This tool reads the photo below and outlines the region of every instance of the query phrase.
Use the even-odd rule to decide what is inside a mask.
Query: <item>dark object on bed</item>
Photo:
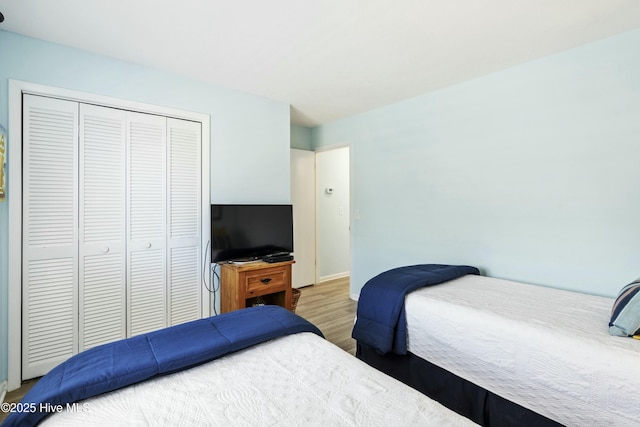
[[[357,344],[356,357],[373,367],[403,382],[442,404],[450,409],[482,426],[547,427],[558,427],[563,425],[514,403],[480,387],[410,353],[402,355],[390,353],[383,356],[375,349],[359,342]]]
[[[236,311],[217,316],[201,319],[92,348],[76,355],[54,368],[35,385],[22,400],[23,413],[11,413],[2,426],[33,426],[48,414],[47,409],[75,402],[149,379],[192,367],[277,337],[302,332],[312,332],[322,336],[320,330],[306,320],[279,306],[260,306]]]
[[[376,349],[383,355],[391,351],[397,354],[406,354],[407,350],[406,335],[406,321],[404,305],[404,299],[407,294],[419,288],[438,284],[470,274],[478,275],[479,271],[476,267],[434,264],[422,264],[395,268],[381,273],[368,281],[361,290],[357,308],[357,317],[351,337]]]

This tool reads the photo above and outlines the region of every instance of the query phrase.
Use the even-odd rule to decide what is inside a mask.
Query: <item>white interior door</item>
[[[168,142],[168,221],[168,241],[169,309],[169,325],[175,325],[202,317],[201,254],[200,242],[201,236],[201,123],[168,118],[167,122]]]
[[[315,180],[315,153],[311,151],[291,149],[291,199],[293,207],[294,235],[294,250],[295,262],[292,267],[292,286],[298,288],[316,283],[316,233]]]
[[[79,239],[79,351],[126,337],[126,257],[125,172],[126,112],[122,110],[85,104],[80,104],[80,139],[79,186],[80,190]]]
[[[22,322],[22,378],[31,378],[43,375],[56,365],[76,353],[78,344],[78,103],[25,94],[23,102],[23,179]]]
[[[127,120],[128,155],[127,182],[127,229],[128,235],[127,260],[128,312],[128,337],[165,327],[167,323],[166,240],[166,118],[147,114],[129,112]]]

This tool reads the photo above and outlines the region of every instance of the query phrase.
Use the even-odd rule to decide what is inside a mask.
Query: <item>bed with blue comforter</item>
[[[375,370],[322,338],[322,332],[309,322],[289,311],[277,306],[264,306],[244,309],[179,325],[90,349],[75,356],[50,371],[27,394],[19,406],[19,412],[11,413],[1,426],[85,426],[144,425],[163,426],[296,425],[431,425],[468,426],[472,423],[407,386]]]
[[[404,304],[405,297],[411,292],[424,287],[440,284],[469,274],[478,275],[479,271],[476,267],[461,265],[427,264],[420,264],[395,268],[384,272],[369,280],[361,290],[357,311],[357,316],[352,335],[359,342],[367,344],[383,355],[391,352],[402,355],[407,353],[406,324],[406,316]]]
[[[633,374],[633,366],[640,365],[640,341],[611,334],[609,328],[614,299],[472,274],[433,283],[431,276],[442,271],[457,270],[433,265],[395,269],[381,274],[366,285],[358,304],[358,316],[382,313],[373,323],[374,327],[364,333],[354,326],[354,337],[358,337],[357,356],[371,365],[397,378],[482,425],[534,426],[583,425],[625,426],[638,424],[637,412],[630,409],[639,405],[640,377]],[[407,283],[420,283],[419,275],[428,286],[411,286],[411,291],[396,299],[386,297],[389,288],[407,289]],[[394,349],[386,330],[402,331],[407,348]],[[365,289],[370,286],[382,288],[374,292]],[[399,300],[403,314],[397,316]],[[372,302],[368,297],[377,293],[378,297]],[[388,320],[398,319],[399,325]]]
[[[76,355],[53,369],[36,384],[23,399],[18,412],[13,413],[4,421],[3,426],[33,426],[52,411],[87,398],[115,390],[159,376],[190,368],[262,342],[281,336],[302,332],[312,332],[322,336],[320,330],[312,324],[288,311],[275,306],[263,306],[230,313],[226,315],[201,319],[92,348]]]

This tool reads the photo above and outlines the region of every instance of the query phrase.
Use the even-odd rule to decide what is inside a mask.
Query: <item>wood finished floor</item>
[[[301,293],[296,310],[297,314],[314,324],[323,332],[325,338],[350,354],[355,356],[355,341],[350,337],[356,312],[357,303],[349,298],[349,278],[347,277],[299,289]],[[34,379],[26,382],[18,389],[8,393],[5,397],[5,402],[19,402],[29,390],[38,380]],[[0,411],[0,424],[6,418],[7,414]]]
[[[357,302],[350,299],[349,284],[349,277],[306,287],[300,289],[301,295],[295,312],[318,327],[323,333],[326,339],[351,354],[355,356],[356,342],[351,338],[351,334],[355,317]]]
[[[37,381],[37,379],[33,379],[35,380],[31,380],[23,382],[22,386],[16,390],[7,393],[4,400],[5,402],[14,403],[18,403]],[[0,410],[0,425],[4,421],[8,414]]]

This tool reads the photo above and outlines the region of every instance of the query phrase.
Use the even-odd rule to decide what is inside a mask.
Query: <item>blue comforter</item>
[[[17,409],[22,411],[11,413],[2,426],[33,426],[61,404],[64,408],[68,404],[162,375],[189,368],[273,338],[300,332],[312,332],[322,336],[320,330],[307,321],[285,309],[277,306],[261,306],[232,312],[175,326],[96,347],[75,355],[49,372],[28,392]]]
[[[382,273],[368,281],[361,290],[357,308],[357,319],[352,332],[353,338],[375,349],[382,354],[392,352],[398,354],[406,354],[407,350],[406,331],[406,316],[404,306],[404,299],[407,294],[419,288],[442,283],[469,274],[480,274],[476,267],[433,264],[421,264],[396,268]]]

